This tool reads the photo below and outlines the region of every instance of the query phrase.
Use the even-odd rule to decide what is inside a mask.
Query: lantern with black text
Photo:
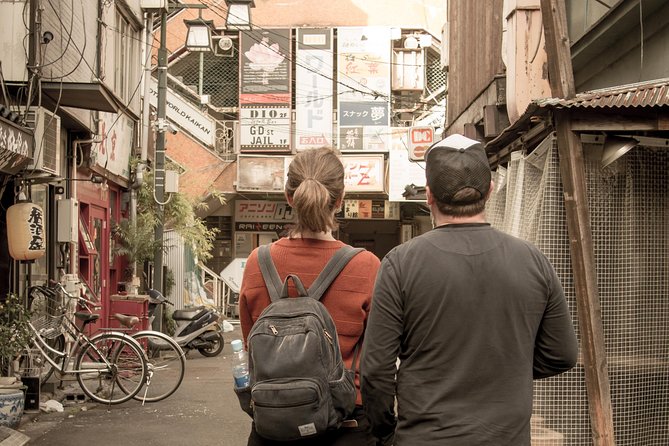
[[[10,255],[13,259],[21,261],[32,261],[42,257],[45,253],[46,241],[44,227],[44,213],[41,206],[26,200],[21,200],[7,209],[7,231],[9,250]]]

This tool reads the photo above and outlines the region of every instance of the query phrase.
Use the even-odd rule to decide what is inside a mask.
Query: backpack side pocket
[[[349,369],[344,369],[340,379],[329,382],[330,391],[332,398],[333,407],[337,413],[337,418],[341,421],[347,419],[354,412],[357,395],[357,392],[354,381],[354,371]]]
[[[249,385],[245,387],[241,388],[234,387],[234,390],[239,402],[241,409],[250,416],[253,417],[253,411],[251,403],[251,389]]]

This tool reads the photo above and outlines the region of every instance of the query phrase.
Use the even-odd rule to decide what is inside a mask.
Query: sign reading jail
[[[290,111],[288,107],[280,106],[264,106],[260,107],[242,106],[240,110],[240,151],[244,152],[265,151],[287,151],[290,147]]]

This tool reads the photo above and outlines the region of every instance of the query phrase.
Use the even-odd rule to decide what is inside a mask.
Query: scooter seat
[[[199,307],[194,307],[181,310],[175,310],[172,314],[172,318],[175,320],[191,320],[195,319],[199,317],[207,311],[204,306],[197,306]]]

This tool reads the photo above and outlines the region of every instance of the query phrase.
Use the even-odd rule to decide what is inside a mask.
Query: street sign
[[[434,127],[421,126],[423,127],[411,127],[409,131],[409,158],[414,161],[420,161],[424,159],[425,152],[434,142]]]

